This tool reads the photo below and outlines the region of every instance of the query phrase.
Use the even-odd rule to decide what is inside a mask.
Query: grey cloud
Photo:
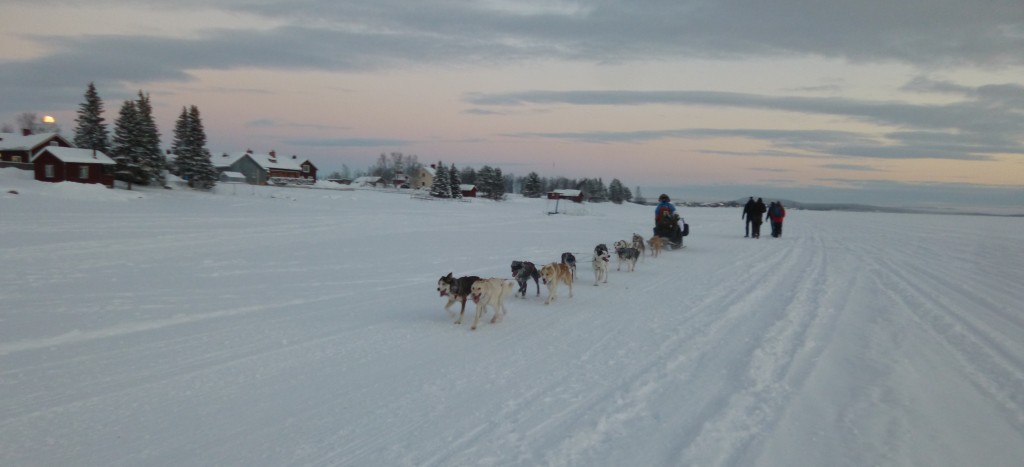
[[[878,169],[867,165],[851,164],[834,163],[832,164],[823,164],[819,167],[841,170],[858,171],[865,171],[869,172],[876,171],[881,171]]]
[[[285,140],[283,143],[296,146],[317,147],[399,147],[411,144],[411,141],[401,139],[381,138],[308,138],[302,139],[297,138]]]
[[[885,158],[931,158],[973,160],[991,160],[991,154],[1002,153],[1024,155],[1024,114],[1007,105],[1004,99],[993,105],[991,95],[1015,96],[1019,90],[1017,85],[972,88],[918,79],[909,84],[910,88],[952,92],[966,96],[965,100],[947,104],[917,104],[889,101],[873,101],[823,97],[771,96],[740,93],[695,91],[531,91],[489,94],[469,94],[466,101],[478,106],[519,107],[530,105],[630,106],[659,104],[760,109],[842,117],[900,129],[881,135],[828,131],[783,131],[760,129],[740,129],[724,130],[698,129],[622,132],[543,133],[538,136],[593,142],[626,142],[667,138],[702,138],[718,136],[730,136],[770,141],[780,147],[848,157]]]

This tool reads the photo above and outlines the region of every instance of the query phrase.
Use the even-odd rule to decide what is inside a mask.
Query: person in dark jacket
[[[767,212],[767,216],[766,220],[770,220],[771,224],[772,236],[776,238],[781,237],[783,220],[785,216],[785,210],[780,200],[772,203]]]
[[[760,234],[760,228],[762,223],[762,219],[767,210],[767,208],[762,199],[763,198],[758,198],[753,207],[750,215],[752,218],[752,230],[751,234],[752,238],[759,238]]]
[[[745,219],[745,238],[750,237],[750,229],[753,218],[751,212],[755,203],[753,197],[751,196],[743,208],[743,212],[740,219]]]

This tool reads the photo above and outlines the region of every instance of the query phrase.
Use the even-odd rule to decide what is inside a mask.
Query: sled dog
[[[454,313],[450,311],[450,306],[456,302],[461,302],[461,309],[455,324],[460,324],[464,313],[467,299],[471,293],[471,288],[472,284],[481,279],[477,276],[465,276],[455,279],[450,272],[449,274],[438,279],[437,291],[441,297],[447,297],[448,301],[445,307],[445,311],[453,318],[455,317]]]
[[[649,241],[651,249],[651,253],[652,257],[657,257],[661,251],[664,246],[664,242],[663,238],[657,235],[653,235]]]
[[[632,247],[638,250],[640,259],[642,259],[646,252],[645,249],[645,241],[640,234],[634,233],[632,237]]]
[[[532,278],[535,282],[537,290],[537,296],[539,296],[539,282],[540,274],[533,262],[526,261],[512,261],[511,266],[512,275],[519,287],[518,292],[524,298],[527,291],[528,280]]]
[[[607,283],[610,255],[605,245],[601,244],[596,247],[592,261],[592,265],[595,276],[594,286],[598,286],[599,282]]]
[[[480,279],[473,283],[471,287],[471,295],[472,299],[477,305],[475,317],[470,330],[476,330],[480,318],[486,313],[486,309],[489,304],[494,310],[494,315],[490,322],[495,323],[502,320],[505,313],[504,300],[506,296],[513,294],[515,283],[509,280],[498,278],[492,278],[488,279]]]
[[[625,263],[629,271],[631,272],[635,270],[635,265],[639,257],[639,251],[635,248],[631,247],[625,240],[620,240],[615,242],[614,246],[616,254],[618,258],[617,271],[621,270],[621,266]]]
[[[569,289],[569,296],[571,299],[573,295],[572,291],[573,283],[572,273],[568,265],[564,263],[552,263],[541,267],[540,272],[542,279],[548,288],[548,297],[545,301],[545,304],[549,304],[557,297],[557,289],[560,283],[565,283]]]
[[[570,252],[566,252],[561,254],[561,263],[568,265],[571,271],[573,279],[577,278],[576,277],[576,259],[574,255]]]

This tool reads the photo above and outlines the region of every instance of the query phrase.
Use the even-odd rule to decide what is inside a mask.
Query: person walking
[[[777,238],[781,237],[783,220],[785,216],[785,210],[780,200],[772,203],[767,212],[767,219],[770,219],[772,233],[772,237]]]
[[[741,216],[741,220],[745,218],[745,238],[748,238],[750,235],[750,230],[753,217],[751,213],[754,206],[755,202],[752,196],[751,196],[743,208],[743,212]]]
[[[753,207],[751,212],[752,222],[752,227],[751,234],[752,238],[759,238],[760,234],[760,229],[762,222],[762,218],[768,209],[761,198],[758,198]]]

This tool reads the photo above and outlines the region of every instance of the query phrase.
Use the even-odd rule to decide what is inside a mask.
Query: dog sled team
[[[506,298],[517,295],[525,299],[530,279],[535,283],[536,296],[540,297],[540,282],[543,281],[547,288],[546,306],[556,300],[559,287],[564,284],[568,289],[568,297],[573,298],[573,285],[577,278],[576,259],[574,253],[566,252],[561,255],[560,261],[543,265],[539,268],[530,261],[511,261],[511,274],[515,281],[502,278],[483,278],[476,276],[455,277],[451,272],[438,280],[437,291],[442,298],[448,298],[444,309],[453,319],[457,316],[449,309],[456,303],[460,303],[460,310],[454,324],[461,324],[465,311],[467,299],[477,304],[471,329],[475,330],[489,307],[493,310],[494,314],[490,322],[495,323],[502,321],[506,310],[504,306]],[[646,241],[640,234],[634,233],[630,241],[620,240],[613,243],[613,251],[603,243],[595,246],[591,262],[594,278],[594,286],[607,283],[612,251],[618,259],[616,271],[621,271],[624,265],[627,272],[632,272],[649,247],[651,256],[656,258],[663,249],[683,248],[683,237],[688,235],[688,226],[678,214],[667,195],[662,194],[655,210],[655,222],[654,235]]]

